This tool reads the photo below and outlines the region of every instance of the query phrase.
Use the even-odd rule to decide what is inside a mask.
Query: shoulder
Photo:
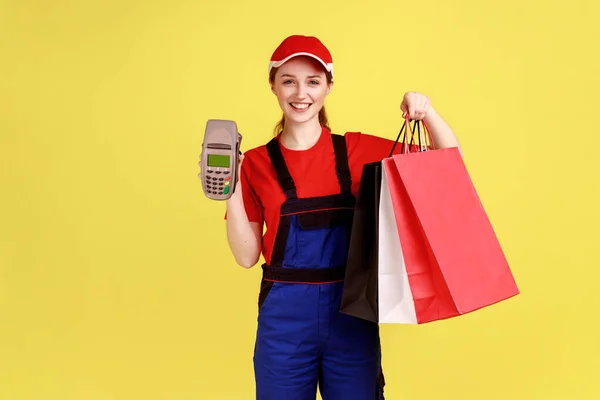
[[[394,141],[383,137],[357,131],[350,131],[345,133],[344,134],[349,154],[353,152],[366,153],[374,152],[379,153],[386,150],[390,151]]]
[[[347,150],[349,153],[358,146],[360,145],[361,139],[364,134],[360,132],[348,131],[349,132],[342,133],[332,132],[331,135],[336,136],[343,137],[345,140]]]
[[[247,159],[255,161],[258,161],[268,156],[267,146],[268,142],[267,142],[257,146],[249,149],[244,152],[245,161]]]
[[[346,140],[348,157],[351,164],[356,164],[360,165],[371,162],[379,161],[388,156],[394,145],[394,140],[358,131],[349,131],[343,134]]]
[[[245,159],[254,159],[259,158],[265,154],[267,154],[267,151],[266,144],[265,144],[258,146],[245,151],[244,154]]]
[[[390,139],[379,136],[373,134],[356,131],[348,131],[343,134],[346,139],[346,143],[355,145],[364,143],[377,142],[381,143],[382,142],[386,142],[386,143],[390,141]]]
[[[270,167],[271,163],[267,149],[267,143],[263,144],[245,151],[244,154],[244,159],[242,165],[242,169],[249,175],[255,175],[260,172]]]

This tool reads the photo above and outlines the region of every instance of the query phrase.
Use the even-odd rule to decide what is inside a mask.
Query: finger
[[[415,115],[413,119],[418,121],[418,120],[422,119],[422,110],[419,106],[419,108],[415,107]]]
[[[418,119],[421,120],[425,117],[428,109],[428,99],[426,96],[422,96],[419,100],[419,104],[417,114],[418,112]]]
[[[430,103],[428,98],[426,97],[425,97],[423,102],[422,111],[422,118],[425,118],[429,109],[429,105]]]
[[[400,106],[401,112],[402,110],[404,114],[403,115],[408,111],[408,109],[405,102],[403,101]]]

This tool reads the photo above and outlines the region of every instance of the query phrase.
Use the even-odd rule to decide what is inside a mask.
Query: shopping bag
[[[385,207],[391,217],[381,219],[379,215],[381,209],[380,198],[382,187],[382,163],[378,162],[365,164],[362,171],[354,214],[340,309],[340,312],[372,322],[379,322],[379,306],[378,285],[381,279],[386,294],[383,300],[385,310],[387,304],[395,304],[399,293],[395,286],[395,277],[392,273],[380,279],[379,273],[379,240],[388,240],[388,234],[395,234],[397,241],[398,234],[394,224],[394,230],[390,231],[388,224],[393,220],[393,210],[389,207]],[[390,151],[390,155],[405,151],[417,151],[416,143],[401,142],[401,147],[397,148],[400,138],[404,135],[405,125],[403,125]],[[384,254],[384,261],[390,257]],[[390,246],[385,249],[394,250]],[[389,199],[389,189],[386,193]],[[379,222],[383,223],[382,227]]]
[[[340,310],[343,313],[373,322],[378,322],[377,288],[378,232],[379,199],[381,186],[381,162],[376,162],[363,165],[359,189],[357,195],[350,239],[350,243]]]
[[[381,160],[363,165],[355,207],[346,266],[346,270],[340,308],[340,312],[372,322],[379,322],[378,291],[378,260],[380,233],[379,219],[382,170]],[[398,142],[404,131],[404,124],[390,151],[390,155],[404,151],[416,151],[415,143],[403,143],[401,148],[396,149]]]
[[[379,323],[423,323],[455,317],[499,302],[520,294],[502,249],[457,148],[428,150],[427,140],[432,141],[424,125],[422,132],[419,125],[419,151],[394,155],[382,161],[382,178],[379,217],[378,266]]]

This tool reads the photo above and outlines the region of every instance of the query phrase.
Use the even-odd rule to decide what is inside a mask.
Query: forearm
[[[436,149],[448,148],[453,147],[457,147],[462,158],[465,157],[456,136],[450,127],[432,106],[425,116],[424,120],[431,135]]]
[[[262,241],[262,228],[261,224],[249,221],[245,209],[241,192],[243,187],[239,183],[234,193],[226,202],[227,210],[227,218],[226,223],[228,243],[237,263],[244,268],[249,268],[253,266],[257,263],[260,256]]]

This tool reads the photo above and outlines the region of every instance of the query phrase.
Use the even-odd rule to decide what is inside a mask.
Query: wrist
[[[234,191],[228,199],[226,200],[227,206],[233,205],[237,205],[243,203],[243,199],[241,191],[242,191],[240,182],[237,182]]]
[[[429,109],[427,112],[427,113],[424,118],[424,122],[427,123],[428,123],[435,119],[438,115],[436,109],[431,105],[430,105]]]

